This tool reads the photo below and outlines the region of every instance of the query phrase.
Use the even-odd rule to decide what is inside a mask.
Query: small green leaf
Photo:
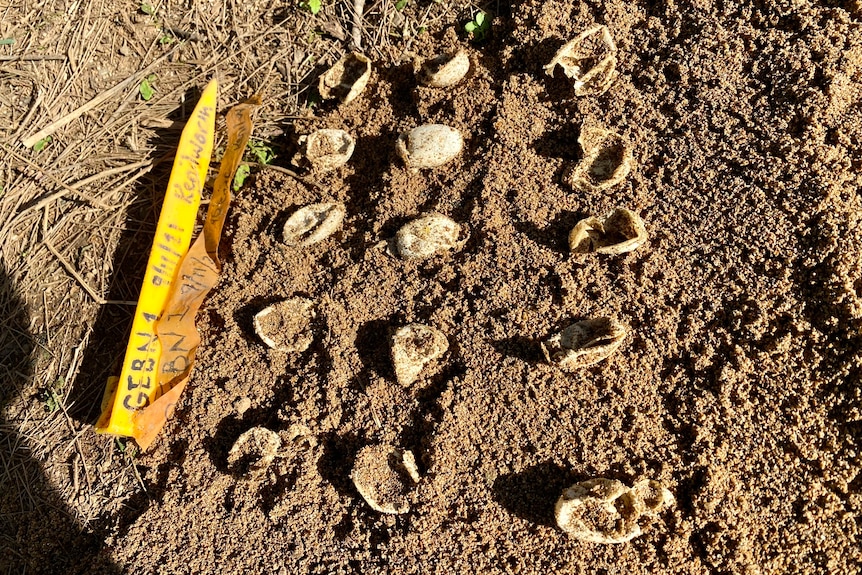
[[[481,11],[479,11],[476,15],[474,19],[475,23],[480,29],[485,20],[485,13]]]
[[[153,73],[142,80],[139,86],[139,92],[141,96],[144,101],[149,101],[153,98],[155,90],[152,84],[155,81],[156,77]]]
[[[155,14],[155,8],[150,4],[146,2],[142,2],[140,5],[140,11],[147,15],[152,16]]]
[[[398,11],[402,11],[408,4],[408,0],[398,0],[395,4],[395,9]]]
[[[52,136],[48,136],[38,141],[34,144],[33,149],[36,152],[40,152],[46,148],[46,146],[52,142]]]
[[[168,34],[162,34],[159,39],[159,44],[162,45],[167,45],[171,44],[175,42],[175,38],[172,36]]]
[[[246,164],[242,164],[238,166],[233,182],[232,187],[234,192],[238,191],[244,184],[246,179],[250,173],[250,167]]]
[[[0,40],[0,45],[12,45],[16,42],[14,38],[3,38],[1,39]]]
[[[466,23],[464,27],[465,31],[469,33],[473,33],[477,28],[477,26],[474,22],[470,21],[470,22]]]
[[[300,3],[300,7],[305,10],[311,12],[314,16],[320,11],[321,7],[321,0],[302,0]]]

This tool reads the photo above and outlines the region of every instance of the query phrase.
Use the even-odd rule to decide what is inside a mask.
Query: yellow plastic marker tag
[[[156,324],[164,311],[177,276],[177,269],[190,244],[213,147],[217,96],[217,80],[212,80],[205,89],[191,117],[182,133],[157,227],[132,325],[131,334],[120,376],[112,395],[110,380],[103,401],[107,406],[96,425],[97,432],[126,436],[136,436],[135,415],[169,390],[160,385],[158,373],[163,348],[156,332]]]

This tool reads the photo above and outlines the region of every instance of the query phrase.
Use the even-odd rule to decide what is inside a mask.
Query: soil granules
[[[465,46],[473,64],[466,80],[450,89],[417,88],[412,62],[377,62],[366,92],[346,106],[327,105],[295,125],[298,134],[325,127],[344,129],[357,139],[355,155],[342,169],[317,177],[320,188],[268,171],[237,195],[226,231],[223,276],[201,315],[203,338],[196,370],[175,417],[140,463],[153,500],[142,514],[107,542],[113,558],[133,573],[852,573],[860,570],[860,320],[862,316],[860,168],[862,35],[855,10],[801,2],[520,2],[494,20],[489,43],[477,47],[449,32],[415,46],[420,58]],[[643,535],[624,545],[597,545],[574,540],[554,524],[553,506],[566,486],[596,476],[630,484],[645,478],[660,480],[676,497],[676,505],[643,523]],[[362,500],[349,478],[357,452],[380,443],[414,453],[422,479],[408,495],[411,511],[400,516],[376,513]],[[563,43],[596,22],[608,25],[618,48],[618,77],[605,95],[574,98],[571,79],[542,71]],[[601,124],[631,143],[635,166],[622,183],[603,192],[573,192],[560,179],[581,154],[577,139],[584,124]],[[614,316],[631,329],[622,346],[602,363],[568,373],[544,361],[539,342],[579,319]],[[607,213],[618,206],[636,211],[645,221],[650,241],[630,254],[571,256],[566,237],[578,220]],[[385,244],[406,221],[433,210],[466,225],[471,237],[459,250],[420,261],[405,261],[387,254]],[[304,353],[270,351],[253,333],[252,316],[270,303],[297,295],[315,302],[314,341]],[[439,170],[409,171],[394,154],[398,133],[424,123],[446,123],[465,134],[465,150]],[[450,348],[409,387],[397,384],[388,349],[391,331],[414,321],[445,332]],[[309,248],[287,247],[280,238],[285,219],[303,204],[342,201],[347,212],[340,232]],[[230,473],[226,454],[239,435],[256,425],[280,432],[285,446],[265,474],[248,479]]]

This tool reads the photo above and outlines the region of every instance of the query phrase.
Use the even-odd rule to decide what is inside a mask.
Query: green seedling
[[[160,45],[169,45],[175,42],[176,40],[174,37],[168,34],[163,33],[158,40]]]
[[[395,4],[395,9],[398,11],[402,11],[408,4],[408,0],[398,0]]]
[[[50,136],[48,136],[38,141],[34,144],[33,149],[36,152],[40,152],[46,148],[52,141],[54,139]]]
[[[299,5],[301,9],[305,10],[315,15],[320,11],[321,7],[321,0],[301,0]]]
[[[486,13],[481,10],[477,12],[472,21],[468,22],[464,25],[464,30],[472,36],[473,41],[478,42],[484,41],[490,29],[491,20],[488,17]]]
[[[40,399],[43,402],[43,406],[46,413],[53,413],[60,409],[62,404],[62,397],[61,393],[66,380],[62,377],[59,377],[50,387],[42,390],[39,395]]]
[[[272,148],[264,142],[257,140],[251,139],[248,144],[245,155],[249,160],[260,164],[268,165],[276,158],[275,154]]]
[[[146,2],[142,2],[140,5],[140,11],[147,15],[152,16],[154,15],[156,10],[155,9],[152,5]]]
[[[246,179],[250,173],[250,167],[246,164],[240,164],[237,169],[232,185],[232,189],[235,193],[243,186]]]
[[[141,82],[139,86],[139,92],[141,96],[144,101],[149,101],[153,98],[155,90],[153,86],[153,82],[157,79],[155,74],[151,74],[144,78]]]

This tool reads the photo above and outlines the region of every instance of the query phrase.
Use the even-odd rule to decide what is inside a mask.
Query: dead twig
[[[67,59],[66,55],[56,54],[47,54],[43,55],[31,55],[9,56],[0,56],[0,62],[36,61],[63,61]]]
[[[129,86],[138,82],[145,76],[157,68],[176,52],[177,46],[154,61],[142,70],[133,74],[113,87],[101,93],[83,105],[55,121],[36,133],[22,141],[23,147],[30,148],[44,138],[52,134],[59,129],[123,91]]]
[[[363,15],[365,4],[365,0],[354,0],[353,7],[353,19],[351,33],[351,42],[355,50],[361,52],[362,48],[362,33]]]

